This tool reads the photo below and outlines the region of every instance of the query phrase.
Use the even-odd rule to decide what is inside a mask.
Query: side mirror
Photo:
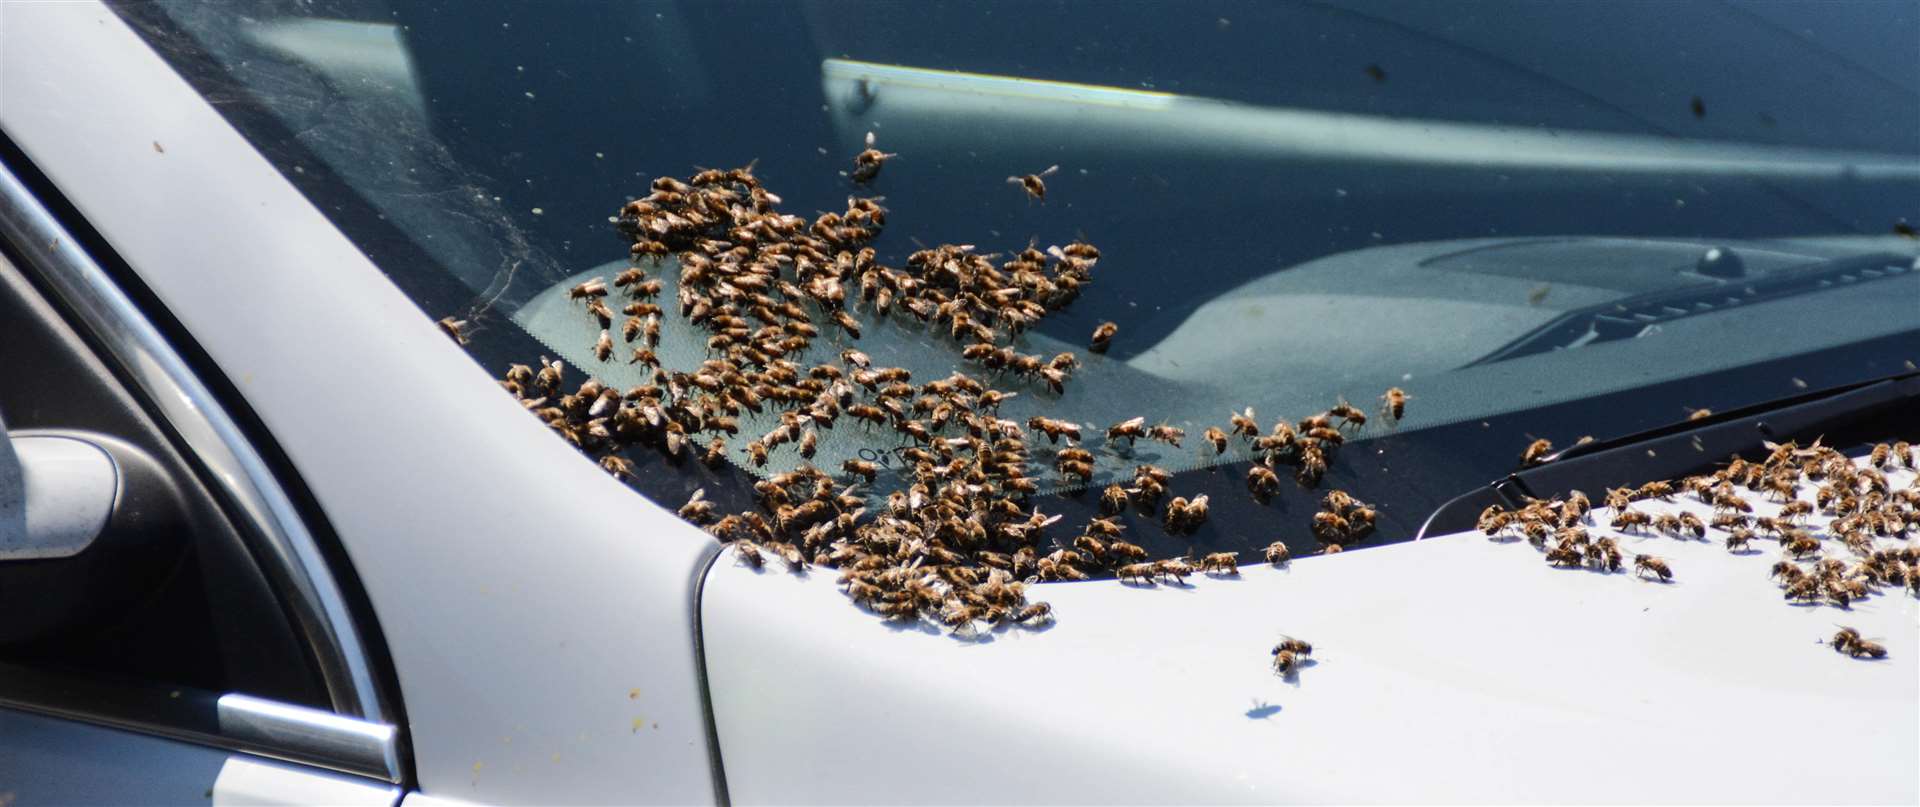
[[[101,624],[152,594],[180,560],[184,513],[177,490],[158,464],[141,450],[114,438],[89,432],[30,430],[4,433],[0,443],[0,646],[48,638]]]

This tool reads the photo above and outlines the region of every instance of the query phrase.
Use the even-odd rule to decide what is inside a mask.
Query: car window
[[[1041,510],[1073,517],[1097,516],[1102,486],[1132,483],[1141,463],[1173,471],[1178,491],[1212,498],[1212,518],[1193,531],[1134,530],[1155,555],[1255,549],[1277,538],[1314,548],[1307,526],[1324,488],[1284,482],[1268,497],[1246,495],[1262,453],[1246,438],[1212,452],[1203,435],[1252,406],[1261,431],[1348,402],[1373,418],[1347,436],[1322,481],[1378,506],[1376,543],[1408,537],[1441,501],[1511,470],[1536,439],[1561,447],[1912,369],[1920,159],[1920,18],[1910,5],[1804,3],[1759,5],[1414,3],[1161,5],[1048,3],[556,5],[321,0],[215,7],[181,1],[116,7],[431,317],[461,321],[473,357],[496,375],[545,355],[622,390],[647,384],[648,368],[627,363],[621,310],[606,321],[621,358],[596,357],[601,325],[571,290],[626,270],[635,240],[619,212],[664,179],[747,166],[787,213],[808,219],[878,196],[887,220],[871,244],[880,265],[906,267],[916,252],[953,243],[1003,263],[1029,248],[1091,243],[1101,254],[1088,284],[1019,335],[1019,354],[1074,353],[1080,366],[1058,394],[1036,373],[1009,373],[965,355],[963,341],[902,316],[862,314],[860,339],[830,327],[808,362],[852,346],[922,382],[962,370],[1004,380],[1010,421],[1045,417],[1081,425],[1095,454],[1090,485],[1045,465],[1035,474]],[[754,508],[753,482],[808,462],[837,470],[850,460],[879,465],[875,496],[902,489],[916,442],[881,428],[822,428],[814,457],[782,445],[759,467],[746,443],[780,425],[776,414],[744,417],[718,468],[630,451],[634,487],[674,508],[698,489],[725,511]],[[685,320],[670,287],[662,297],[660,359],[686,373],[713,355],[712,333]],[[1185,430],[1182,444],[1104,434],[1132,417]],[[885,161],[869,183],[857,181],[868,136]],[[1388,388],[1410,395],[1401,418],[1379,416]],[[1108,321],[1119,326],[1105,353],[1088,351],[1089,336]],[[671,254],[646,270],[669,283],[680,277]]]

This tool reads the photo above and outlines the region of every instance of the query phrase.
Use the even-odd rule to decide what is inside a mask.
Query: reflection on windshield
[[[1706,407],[1719,410],[1897,371],[1912,340],[1913,240],[1888,235],[1896,219],[1920,220],[1920,68],[1890,42],[1912,41],[1912,19],[1881,17],[1816,50],[1716,7],[1622,8],[1568,4],[1520,15],[1493,4],[1437,11],[1420,2],[1340,9],[1253,4],[1117,18],[1091,29],[1073,8],[933,3],[848,14],[831,6],[559,6],[262,0],[243,15],[200,3],[131,4],[120,9],[430,314],[471,321],[474,354],[493,371],[541,354],[593,368],[599,329],[566,294],[582,280],[618,274],[626,245],[608,231],[607,216],[659,177],[745,164],[787,195],[781,208],[808,218],[845,208],[847,195],[878,195],[891,214],[875,260],[892,267],[929,245],[965,242],[1000,261],[1032,244],[1099,243],[1101,271],[1073,305],[1051,313],[1013,343],[1023,355],[1079,354],[1083,366],[1061,396],[1024,385],[1007,418],[1056,417],[1096,431],[1138,415],[1196,434],[1247,407],[1296,421],[1342,398],[1368,406],[1388,386],[1414,392],[1405,423],[1356,433],[1370,462],[1334,465],[1330,478],[1381,506],[1383,525],[1411,525],[1463,486],[1504,472],[1531,439],[1632,433]],[[923,329],[881,319],[864,323],[861,350],[926,380],[978,365]],[[1132,464],[1156,463],[1240,490],[1255,453],[1238,443],[1217,458],[1148,441],[1108,458],[1095,482],[1127,479]],[[1291,491],[1263,510],[1216,497],[1210,525],[1153,551],[1262,546],[1280,509],[1314,505]],[[646,474],[635,484],[665,502],[747,489],[734,476]],[[663,317],[661,351],[676,366],[706,360],[706,332]],[[869,131],[893,158],[869,190],[848,175]],[[876,435],[845,435],[820,445],[822,458],[893,457]],[[1054,165],[1045,200],[1030,199],[1004,180]],[[1779,294],[1767,290],[1857,260],[1884,262]],[[1748,14],[1783,20],[1854,12],[1813,3]],[[1107,320],[1123,324],[1107,355],[1085,353],[1086,336]],[[679,294],[677,257],[659,262],[664,305]],[[621,360],[602,374],[624,390],[646,379]],[[825,327],[822,356],[851,343]],[[1093,511],[1092,496],[1049,506]],[[1862,54],[1857,65],[1834,65],[1831,53]]]

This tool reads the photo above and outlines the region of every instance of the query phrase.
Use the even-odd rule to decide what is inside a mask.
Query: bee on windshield
[[[1126,438],[1130,443],[1136,439],[1147,435],[1144,416],[1139,416],[1111,425],[1106,432],[1106,439],[1111,442]]]
[[[1239,413],[1230,413],[1230,424],[1233,433],[1249,438],[1256,438],[1260,436],[1260,427],[1255,419],[1254,410],[1249,406]]]
[[[704,487],[695,491],[684,505],[678,509],[678,515],[682,518],[697,525],[703,524],[712,519],[714,507],[713,503],[705,499]]]
[[[1208,427],[1203,434],[1203,440],[1214,448],[1216,455],[1222,454],[1227,450],[1228,444],[1227,434],[1216,427]]]
[[[769,453],[767,446],[761,441],[755,440],[749,442],[743,451],[748,454],[751,464],[757,467],[763,467],[768,463]]]
[[[1057,444],[1060,438],[1064,437],[1071,441],[1078,442],[1081,438],[1081,432],[1078,425],[1068,421],[1053,419],[1034,415],[1027,423],[1028,428],[1041,432],[1047,436],[1050,443]]]
[[[1248,470],[1248,486],[1250,491],[1255,498],[1263,503],[1280,492],[1281,487],[1278,475],[1270,468],[1261,464],[1254,464]]]
[[[572,287],[569,291],[569,300],[579,300],[603,297],[608,294],[608,288],[603,278],[596,277]]]
[[[1520,458],[1521,467],[1529,467],[1543,463],[1552,452],[1553,446],[1549,440],[1543,438],[1532,441],[1525,449]]]
[[[1036,174],[1030,174],[1008,177],[1007,182],[1023,189],[1031,200],[1044,202],[1048,190],[1043,178],[1056,174],[1059,169],[1059,165],[1054,165]]]
[[[1119,485],[1115,484],[1106,487],[1101,494],[1100,503],[1101,512],[1111,515],[1120,513],[1125,510],[1129,498],[1126,490]]]
[[[1185,435],[1185,430],[1165,424],[1161,424],[1149,428],[1147,432],[1147,438],[1166,443],[1175,448],[1181,447],[1181,441]]]
[[[879,468],[875,462],[855,459],[849,459],[842,463],[842,470],[849,474],[860,476],[870,483],[876,480]]]
[[[1364,426],[1367,420],[1365,413],[1343,400],[1329,410],[1330,414],[1341,419],[1341,428],[1349,427],[1359,428]]]
[[[1397,387],[1389,388],[1381,397],[1382,405],[1382,413],[1387,420],[1396,422],[1403,418],[1406,403],[1409,397],[1403,390]]]
[[[1117,335],[1119,328],[1117,323],[1109,321],[1101,323],[1093,332],[1090,340],[1089,349],[1093,352],[1103,354],[1107,351],[1113,338]]]
[[[456,320],[451,315],[438,320],[437,325],[441,330],[460,345],[468,345],[470,340],[467,331],[470,322],[466,320]]]
[[[613,351],[613,341],[608,330],[602,329],[593,347],[593,353],[598,360],[604,362],[609,360]]]
[[[850,176],[855,183],[866,184],[876,178],[885,162],[899,155],[892,153],[884,153],[875,148],[876,134],[869,130],[864,139],[866,148],[854,157],[854,169]]]

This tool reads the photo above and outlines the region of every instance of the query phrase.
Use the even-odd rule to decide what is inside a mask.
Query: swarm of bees
[[[1774,540],[1780,555],[1769,571],[1788,602],[1848,609],[1855,602],[1895,589],[1920,598],[1920,546],[1906,537],[1920,526],[1920,476],[1898,489],[1888,482],[1887,471],[1917,468],[1913,447],[1904,442],[1875,444],[1862,464],[1817,441],[1808,446],[1767,443],[1768,457],[1756,462],[1737,457],[1711,473],[1608,490],[1604,502],[1612,512],[1610,527],[1621,532],[1647,531],[1678,539],[1705,540],[1714,529],[1724,533],[1723,545],[1731,552],[1749,552],[1754,541]],[[1492,504],[1479,515],[1478,529],[1495,540],[1524,538],[1542,552],[1549,565],[1622,572],[1624,556],[1615,538],[1588,536],[1593,519],[1587,497],[1577,491],[1564,498],[1531,501],[1516,511]],[[1636,500],[1673,499],[1684,494],[1712,510],[1711,522],[1692,512],[1655,515],[1630,508]],[[1672,566],[1655,555],[1635,555],[1631,569],[1636,575],[1661,582],[1673,579]],[[1858,634],[1846,628],[1830,642],[1837,651],[1878,659],[1886,649],[1869,641],[1861,651]],[[1816,513],[1831,518],[1822,530],[1797,526]],[[1772,505],[1777,515],[1756,515],[1755,499]]]
[[[1321,509],[1313,516],[1312,529],[1315,536],[1324,546],[1339,546],[1331,552],[1341,551],[1347,546],[1362,540],[1374,530],[1376,511],[1369,505],[1340,490],[1331,490],[1323,497]]]
[[[757,509],[725,514],[699,489],[678,509],[679,515],[733,545],[738,562],[759,569],[775,558],[798,575],[815,566],[837,569],[841,586],[856,603],[888,619],[936,621],[962,633],[984,625],[1029,624],[1052,619],[1051,607],[1025,598],[1031,582],[1086,579],[1102,572],[1140,582],[1180,582],[1194,574],[1238,574],[1237,552],[1151,561],[1113,516],[1132,506],[1176,535],[1194,532],[1208,520],[1208,496],[1169,496],[1172,473],[1153,465],[1136,466],[1130,485],[1111,484],[1100,496],[1103,513],[1074,536],[1053,534],[1060,519],[1027,504],[1040,489],[1032,450],[1042,436],[1052,451],[1051,464],[1065,483],[1090,483],[1095,459],[1075,422],[1039,416],[1020,422],[1000,417],[999,405],[1020,393],[1001,387],[1011,379],[1060,393],[1081,362],[1072,352],[1048,357],[1018,353],[1008,345],[1049,313],[1073,302],[1090,281],[1101,252],[1085,241],[1041,249],[1033,244],[1004,258],[977,253],[972,245],[945,244],[912,252],[899,267],[886,265],[872,245],[887,220],[878,198],[849,197],[845,210],[806,219],[785,212],[749,166],[654,179],[649,194],[624,205],[612,221],[631,242],[632,264],[612,278],[594,277],[568,289],[567,296],[596,325],[593,360],[638,365],[646,382],[622,391],[590,377],[567,390],[567,367],[557,359],[510,367],[500,383],[530,411],[619,479],[635,474],[629,451],[649,448],[675,464],[691,457],[718,468],[734,457],[751,468],[766,468],[779,451],[799,457],[754,484]],[[825,362],[808,358],[827,329],[857,340],[876,317],[937,331],[988,373],[922,380],[849,347]],[[1297,423],[1281,421],[1270,436],[1235,422],[1235,433],[1257,444],[1267,466],[1291,462],[1301,480],[1317,480],[1346,428],[1364,424],[1366,415],[1344,404]],[[837,427],[893,430],[909,445],[895,452],[905,463],[889,469],[869,459],[847,459],[832,474],[813,465],[824,431]],[[657,352],[668,311],[705,332],[708,358],[693,367],[668,367]],[[1187,431],[1138,416],[1110,426],[1107,442],[1150,440],[1179,448]],[[878,151],[870,134],[849,178],[871,184],[894,154]],[[1012,179],[1041,200],[1050,170]],[[1108,322],[1095,331],[1093,350],[1103,351],[1119,328]],[[1205,438],[1216,454],[1225,453],[1229,433],[1210,427]],[[767,432],[741,434],[747,416],[778,422]],[[670,257],[677,267],[673,291],[657,276]],[[450,318],[440,327],[459,340],[466,324]],[[1290,557],[1282,542],[1265,556],[1278,565]],[[882,496],[871,491],[885,473],[894,491]]]

